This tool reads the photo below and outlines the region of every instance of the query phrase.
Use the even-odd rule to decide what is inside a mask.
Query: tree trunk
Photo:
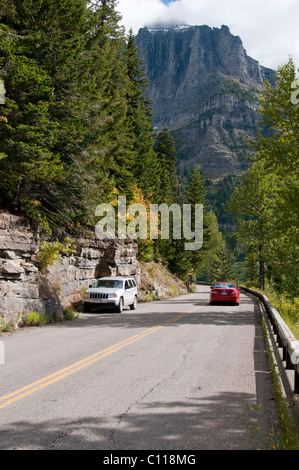
[[[261,252],[262,250],[263,249],[259,248],[259,285],[261,290],[264,290],[265,284],[265,262],[264,260]]]

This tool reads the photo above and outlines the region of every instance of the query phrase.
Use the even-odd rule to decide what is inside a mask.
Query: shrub
[[[30,311],[25,317],[23,321],[23,325],[26,326],[36,326],[49,323],[51,321],[49,317],[48,316],[44,314],[40,314],[39,312],[34,311]]]
[[[10,322],[6,322],[3,318],[0,318],[0,335],[3,332],[9,332],[13,330],[14,329],[13,326]]]
[[[41,241],[40,245],[38,258],[39,268],[41,272],[44,272],[48,266],[53,266],[57,260],[57,259],[61,259],[61,254],[72,254],[75,250],[75,245],[73,240],[68,237],[65,238],[63,244],[57,240],[55,242]]]
[[[71,320],[79,318],[79,313],[71,309],[65,309],[63,314],[64,316],[64,320]]]

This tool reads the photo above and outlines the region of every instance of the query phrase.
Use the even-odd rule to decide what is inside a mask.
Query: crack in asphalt
[[[118,431],[125,416],[129,414],[130,410],[135,406],[139,404],[146,398],[151,395],[152,392],[158,388],[167,381],[172,379],[178,372],[182,368],[186,361],[186,358],[190,351],[189,349],[186,348],[187,342],[182,345],[182,349],[187,349],[182,355],[182,359],[180,364],[178,364],[174,371],[173,370],[171,374],[160,381],[153,386],[137,400],[130,404],[126,410],[119,416],[118,421],[115,428],[111,429],[110,434],[108,441],[112,444],[115,449],[116,447],[116,441],[115,436]]]

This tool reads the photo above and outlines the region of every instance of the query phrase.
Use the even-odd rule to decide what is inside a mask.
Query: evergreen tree
[[[217,277],[214,272],[219,262],[219,252],[223,244],[223,237],[221,232],[220,232],[217,218],[214,212],[208,211],[205,217],[207,227],[208,225],[209,235],[207,242],[206,249],[202,253],[203,255],[198,267],[196,270],[196,274],[197,280],[201,281],[205,281],[209,283],[214,282]]]
[[[299,107],[292,98],[296,75],[295,63],[290,59],[287,63],[279,67],[276,72],[275,86],[267,82],[261,99],[260,112],[262,116],[262,124],[268,125],[273,133],[270,137],[265,138],[258,136],[256,161],[265,161],[265,171],[280,182],[277,186],[276,209],[278,216],[276,221],[275,232],[276,246],[272,253],[272,257],[270,265],[271,275],[277,288],[292,296],[298,295],[299,291],[298,285],[299,239],[299,215],[298,211],[299,195]]]
[[[202,223],[203,229],[203,245],[200,250],[196,250],[192,252],[191,257],[191,262],[194,269],[198,268],[204,256],[204,253],[207,248],[209,237],[209,229],[206,217],[206,191],[202,177],[200,171],[198,167],[194,166],[190,173],[190,181],[186,188],[185,192],[186,196],[186,202],[191,205],[192,215],[192,231],[196,230],[195,229],[195,205],[203,205],[203,219]]]
[[[249,251],[245,259],[245,268],[246,280],[251,282],[254,285],[258,285],[258,260],[257,255],[255,252],[251,251],[250,253]]]
[[[276,209],[276,202],[278,183],[277,179],[271,174],[265,171],[265,163],[261,161],[253,165],[240,179],[240,184],[236,189],[228,204],[228,210],[236,216],[237,223],[237,227],[235,235],[236,239],[244,245],[249,252],[256,252],[259,266],[259,284],[261,289],[264,289],[266,272],[265,274],[266,265],[271,259],[271,254],[275,244],[275,234],[277,222],[279,216]]]
[[[46,194],[49,186],[63,182],[66,176],[59,153],[55,147],[57,140],[57,124],[51,118],[51,109],[55,101],[54,86],[50,72],[37,60],[35,47],[28,51],[35,35],[26,24],[28,9],[32,15],[35,6],[15,1],[13,5],[13,14],[7,10],[7,2],[1,2],[1,45],[6,44],[7,48],[2,49],[0,53],[2,66],[1,75],[5,83],[6,93],[6,101],[2,111],[6,119],[0,127],[0,135],[2,151],[6,156],[5,160],[0,162],[0,192],[2,200],[10,208],[28,205],[28,201],[33,200],[36,208],[41,204],[40,200],[41,196]]]
[[[125,59],[129,80],[129,84],[127,94],[128,109],[127,113],[128,123],[134,156],[135,161],[133,171],[134,178],[145,195],[153,195],[152,201],[157,201],[160,188],[159,180],[160,176],[158,159],[153,147],[154,145],[154,134],[152,124],[152,110],[149,102],[146,96],[146,90],[148,86],[147,78],[144,70],[143,61],[139,58],[134,36],[131,30],[127,40]]]
[[[235,277],[234,262],[234,258],[232,254],[229,250],[224,239],[223,239],[221,244],[218,248],[212,261],[211,266],[210,274],[211,282],[224,281],[233,281]]]
[[[160,175],[161,187],[158,201],[167,204],[178,203],[180,194],[178,179],[176,172],[176,159],[177,157],[174,140],[168,128],[165,127],[162,131],[157,134],[154,148],[157,154],[161,170],[160,171]]]
[[[29,214],[39,219],[46,218],[55,229],[71,227],[75,222],[88,223],[93,221],[95,205],[108,200],[114,185],[126,194],[132,192],[134,159],[127,122],[127,92],[128,78],[124,59],[125,39],[123,29],[118,26],[119,16],[115,10],[115,2],[106,0],[90,3],[83,0],[40,0],[34,1],[0,0],[1,21],[0,44],[1,76],[4,80],[7,92],[0,125],[1,153],[0,171],[0,196],[7,207],[23,208]]]
[[[116,9],[116,0],[98,0],[93,2],[90,11],[89,33],[87,37],[86,46],[88,53],[88,59],[91,64],[89,81],[94,83],[92,125],[90,131],[95,153],[94,164],[99,174],[99,184],[100,182],[102,166],[108,170],[111,180],[120,193],[132,198],[134,190],[134,181],[133,170],[135,162],[127,117],[128,106],[127,99],[127,93],[129,82],[125,61],[126,42],[124,29],[119,26],[120,16]]]

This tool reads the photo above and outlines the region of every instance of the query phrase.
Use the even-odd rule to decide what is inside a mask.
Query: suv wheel
[[[135,295],[133,304],[130,305],[130,308],[131,310],[135,310],[137,307],[137,298]]]
[[[123,298],[121,297],[119,301],[119,303],[116,310],[118,312],[116,313],[121,313],[123,309]]]
[[[89,304],[85,303],[84,302],[83,307],[84,312],[90,312],[91,310],[91,306]]]

